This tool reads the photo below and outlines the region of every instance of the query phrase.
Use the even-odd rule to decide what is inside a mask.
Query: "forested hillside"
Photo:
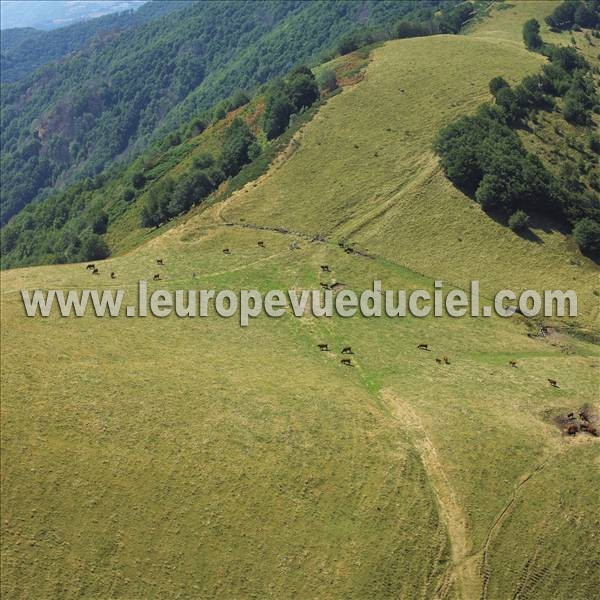
[[[60,58],[83,47],[97,36],[106,35],[110,32],[119,32],[132,27],[141,25],[149,21],[166,15],[187,5],[185,1],[171,1],[157,0],[147,3],[135,11],[131,10],[99,17],[57,29],[47,31],[26,27],[2,30],[0,41],[0,81],[5,82],[13,82],[29,74],[41,66]]]
[[[183,123],[175,129],[164,128],[166,134],[151,143],[137,159],[122,167],[107,169],[100,175],[85,178],[24,209],[3,228],[1,253],[3,268],[35,264],[73,262],[106,257],[116,248],[122,249],[147,237],[148,232],[140,229],[162,225],[207,199],[216,190],[232,190],[263,172],[298,125],[311,116],[303,113],[320,96],[311,71],[303,66],[283,78],[275,77],[254,95],[239,90],[205,110],[190,108],[201,95],[196,90],[180,108],[179,116]],[[488,4],[441,3],[438,11],[420,4],[399,20],[394,19],[378,27],[366,26],[351,29],[336,40],[334,53],[342,55],[326,68],[318,67],[320,88],[325,100],[337,87],[336,75],[342,80],[353,80],[366,64],[369,51],[367,45],[383,39],[424,36],[442,32],[457,33],[465,22],[475,15],[475,8]],[[290,20],[300,38],[307,15],[302,11]],[[243,117],[244,127],[229,127],[234,116]],[[269,43],[279,42],[285,34],[284,29],[269,37]],[[329,10],[328,5],[315,3],[322,10]],[[356,9],[359,3],[348,3]],[[238,174],[246,163],[251,163]]]
[[[137,154],[150,143],[198,111],[229,95],[237,88],[250,88],[288,71],[296,64],[312,60],[343,35],[360,27],[390,24],[416,10],[427,19],[442,2],[401,2],[365,0],[360,2],[255,2],[245,1],[192,3],[181,11],[153,21],[126,33],[114,33],[98,38],[65,60],[50,64],[19,82],[2,86],[2,158],[3,184],[1,201],[2,224],[30,202],[41,198],[75,180],[96,175],[117,159],[127,159]]]

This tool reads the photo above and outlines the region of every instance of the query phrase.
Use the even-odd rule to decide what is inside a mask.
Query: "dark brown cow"
[[[547,380],[551,386],[557,388],[559,387],[556,380],[548,378]]]
[[[229,248],[224,248],[223,251],[223,253],[228,255],[229,254],[231,253]]]
[[[436,363],[441,365],[443,363],[442,359],[438,358],[434,359],[436,360]]]
[[[422,350],[429,351],[428,344],[419,344],[417,347],[417,349]]]
[[[348,347],[343,347],[341,351],[342,354],[353,354],[352,350],[350,346],[346,346]]]
[[[96,269],[95,266],[92,271],[92,275],[99,275],[99,271],[97,267]]]
[[[257,244],[260,247],[265,248],[265,245],[263,241],[258,241]]]
[[[446,365],[450,365],[450,362],[448,357],[444,355],[443,360]]]
[[[508,365],[509,363],[509,366],[513,367],[517,367],[517,362],[514,360],[509,360]]]
[[[156,264],[159,265],[164,265],[164,263],[163,259],[159,258],[156,259]]]
[[[153,281],[157,281],[161,279],[160,276],[160,274],[155,274],[153,277]]]
[[[115,272],[111,272],[111,279],[115,279],[116,278],[116,274]]]
[[[351,360],[352,359],[341,359],[341,364],[347,366],[353,366]]]
[[[324,343],[320,343],[319,345],[318,343],[318,348],[322,351],[329,351],[329,349],[328,344]]]
[[[86,270],[91,270],[95,269],[95,264],[89,264],[86,266]]]
[[[322,272],[331,272],[330,269],[331,268],[327,265],[321,265],[320,267]]]

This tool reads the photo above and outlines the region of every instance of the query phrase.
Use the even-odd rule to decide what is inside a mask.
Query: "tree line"
[[[142,227],[156,227],[187,211],[204,200],[226,179],[237,175],[244,165],[259,157],[261,153],[261,147],[247,123],[241,117],[235,117],[225,132],[219,157],[216,161],[212,156],[207,154],[195,159],[191,169],[176,181],[169,177],[163,178],[149,189],[147,200],[141,212],[140,223]],[[270,140],[282,134],[288,127],[291,116],[311,106],[319,97],[319,89],[314,75],[311,70],[304,66],[296,67],[286,78],[274,80],[268,87],[264,98],[265,106],[261,124],[266,138]]]

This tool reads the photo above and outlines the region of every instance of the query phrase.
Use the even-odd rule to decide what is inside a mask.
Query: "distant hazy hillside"
[[[29,74],[41,66],[66,55],[81,48],[96,36],[113,31],[119,31],[142,24],[180,9],[189,4],[184,1],[164,1],[158,0],[146,4],[136,11],[129,10],[115,14],[111,14],[95,18],[57,29],[46,31],[29,27],[23,27],[2,30],[0,38],[0,78],[2,82],[13,82]]]
[[[27,204],[72,181],[97,174],[117,158],[126,158],[138,153],[167,128],[175,127],[186,117],[228,95],[237,88],[250,88],[288,71],[296,64],[310,59],[331,45],[336,39],[359,26],[390,24],[415,9],[436,8],[440,2],[403,2],[366,0],[358,2],[294,2],[252,2],[248,1],[192,3],[181,12],[155,20],[124,34],[115,33],[100,38],[65,60],[51,64],[21,81],[2,87],[2,165],[4,182],[1,201],[3,223]]]
[[[56,0],[50,1],[11,0],[1,2],[0,9],[2,24],[2,29],[15,28],[32,28],[48,30],[70,25],[82,20],[95,18],[110,14],[138,8],[145,3],[144,0],[80,0],[74,1]]]

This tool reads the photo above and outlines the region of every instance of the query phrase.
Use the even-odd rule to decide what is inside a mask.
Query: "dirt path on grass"
[[[382,391],[382,397],[393,410],[394,415],[407,431],[414,446],[420,457],[430,481],[440,509],[440,513],[446,527],[450,541],[452,561],[436,592],[436,598],[444,599],[453,588],[464,600],[470,600],[481,596],[482,581],[478,571],[478,556],[470,554],[472,546],[464,512],[459,503],[434,446],[423,427],[419,418],[410,405],[391,390],[387,389]]]

